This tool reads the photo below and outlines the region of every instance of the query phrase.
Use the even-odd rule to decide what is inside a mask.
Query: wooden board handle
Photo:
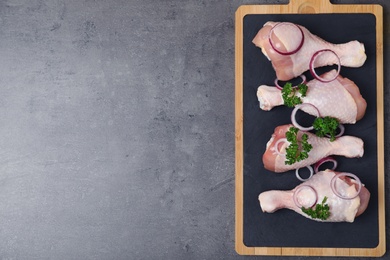
[[[306,13],[310,14],[319,13],[319,11],[330,10],[332,9],[332,4],[330,1],[326,1],[322,0],[321,1],[315,0],[290,0],[288,6],[293,12],[305,14]]]

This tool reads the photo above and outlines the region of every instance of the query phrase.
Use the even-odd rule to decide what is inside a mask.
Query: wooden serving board
[[[264,255],[341,256],[382,256],[386,251],[385,233],[384,152],[383,67],[383,30],[382,7],[378,5],[334,5],[327,1],[309,0],[292,0],[286,5],[248,5],[239,7],[236,13],[235,60],[236,58],[235,105],[236,157],[236,236],[236,252],[245,255]],[[364,118],[353,125],[346,125],[346,134],[362,138],[364,142],[364,157],[355,159],[337,158],[339,164],[336,170],[355,173],[362,181],[371,193],[370,203],[366,211],[352,223],[322,223],[305,218],[290,210],[284,209],[271,214],[261,212],[257,197],[262,191],[273,189],[290,190],[300,183],[293,172],[278,174],[265,170],[261,160],[266,144],[276,126],[289,123],[291,110],[285,107],[279,107],[267,112],[259,109],[256,93],[258,85],[272,85],[276,76],[271,64],[261,52],[251,41],[266,21],[281,21],[292,22],[303,25],[313,33],[332,43],[340,43],[356,40],[364,43],[367,59],[361,68],[341,68],[341,75],[350,79],[357,84],[368,105]]]

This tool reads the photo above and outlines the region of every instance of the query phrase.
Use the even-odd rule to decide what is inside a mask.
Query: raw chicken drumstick
[[[301,97],[303,103],[309,103],[315,106],[322,117],[328,116],[333,117],[338,119],[340,123],[348,123],[352,124],[361,119],[364,115],[366,110],[367,104],[365,100],[360,93],[359,89],[353,81],[338,75],[336,80],[326,83],[314,79],[306,83],[308,89],[305,97]],[[261,109],[266,110],[271,110],[273,107],[283,105],[284,103],[282,96],[281,90],[272,86],[261,85],[257,91],[257,95]],[[323,78],[334,77],[337,73],[335,69],[322,75]],[[313,109],[303,107],[302,110],[310,114],[315,115]]]
[[[337,57],[340,59],[340,65],[350,67],[359,67],[364,64],[366,57],[364,45],[356,40],[341,44],[333,44],[325,41],[317,36],[310,33],[305,27],[298,25],[300,30],[295,29],[291,26],[280,26],[272,35],[272,41],[270,42],[269,37],[271,29],[279,23],[270,21],[264,24],[252,41],[258,47],[260,47],[264,55],[271,61],[274,68],[278,79],[286,81],[299,76],[304,72],[308,70],[310,62],[314,54],[319,51],[328,49],[334,52],[336,56],[330,52],[324,54],[322,58],[316,63],[314,67],[319,67],[336,64],[339,64]],[[287,51],[280,54],[275,50],[291,50],[291,48],[298,50],[287,55]],[[296,45],[302,40],[301,46]],[[274,47],[270,44],[274,41]]]
[[[326,170],[317,173],[313,177],[299,185],[292,190],[287,191],[277,190],[273,190],[262,192],[258,197],[261,209],[264,212],[272,213],[280,209],[285,208],[290,209],[306,217],[317,221],[336,222],[353,222],[355,218],[364,212],[368,205],[370,197],[370,192],[362,184],[360,187],[360,192],[356,181],[348,177],[334,179],[337,189],[337,194],[343,194],[347,199],[337,196],[331,184],[332,178],[339,173],[330,170]],[[326,196],[326,203],[329,207],[329,217],[325,219],[314,218],[303,212],[301,207],[310,208],[315,204],[320,204]]]
[[[288,141],[279,145],[279,154],[275,148],[275,144],[281,139],[286,137],[286,133],[293,125],[289,124],[276,127],[271,139],[267,143],[265,152],[263,155],[263,163],[265,168],[270,171],[277,172],[285,172],[291,170],[305,167],[314,164],[323,158],[333,155],[338,155],[350,158],[357,157],[362,157],[364,153],[363,144],[364,146],[362,139],[351,136],[343,136],[339,137],[331,143],[327,137],[319,137],[309,132],[305,132],[308,136],[308,142],[312,145],[312,149],[308,154],[308,158],[292,164],[291,165],[285,164],[286,157],[283,153],[288,145]],[[302,131],[298,131],[298,139],[303,133]]]

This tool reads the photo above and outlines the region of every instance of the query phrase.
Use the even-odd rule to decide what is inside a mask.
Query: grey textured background
[[[253,1],[131,0],[127,1],[57,0],[50,1],[32,0],[0,0],[0,259],[253,259],[236,255],[234,248],[234,13],[240,4],[273,3],[287,3],[287,1]],[[385,100],[389,100],[389,26],[390,1],[377,1],[384,6],[385,72]],[[388,132],[389,107],[385,106],[385,127]],[[332,1],[336,3],[368,3],[373,1]],[[385,150],[389,152],[389,142],[386,137]]]

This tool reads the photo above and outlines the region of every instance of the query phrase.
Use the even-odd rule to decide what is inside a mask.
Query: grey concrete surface
[[[234,11],[242,4],[269,3],[284,3],[288,1],[271,1],[115,0],[111,1],[75,0],[0,0],[0,252],[0,259],[251,259],[256,258],[238,256],[234,249]],[[384,6],[385,26],[385,72],[389,72],[389,19],[390,1],[377,1]],[[389,76],[385,73],[385,100],[389,100]],[[373,1],[334,1],[334,3],[367,3]],[[386,130],[388,129],[389,107],[385,107]],[[386,137],[386,154],[389,150],[389,142]]]

